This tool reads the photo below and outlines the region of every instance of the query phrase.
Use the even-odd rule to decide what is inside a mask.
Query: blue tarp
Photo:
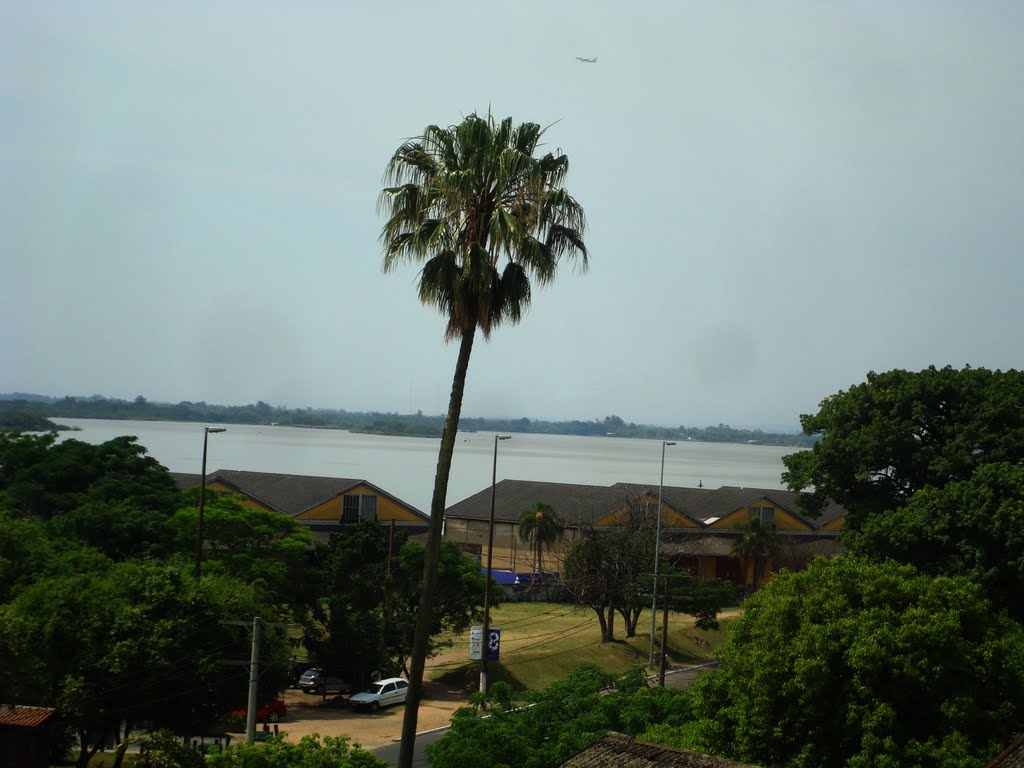
[[[507,570],[502,570],[492,569],[491,575],[495,582],[503,586],[526,586],[535,584],[554,583],[557,579],[557,573],[517,573]],[[487,568],[481,568],[481,573],[486,576]]]

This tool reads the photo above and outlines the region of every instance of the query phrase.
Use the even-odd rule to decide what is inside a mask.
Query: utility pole
[[[484,601],[484,614],[482,630],[482,643],[479,679],[479,692],[486,695],[488,684],[488,662],[490,627],[490,599],[492,575],[495,507],[497,450],[499,440],[509,440],[511,436],[495,434],[494,439],[494,445],[492,473],[491,498],[488,531],[488,547]]]
[[[246,742],[250,744],[255,742],[257,703],[257,691],[259,676],[259,659],[261,640],[261,620],[258,616],[253,618],[252,641],[250,668],[246,732]]]
[[[265,623],[258,617],[254,617],[252,622],[251,635],[251,652],[249,666],[249,680],[248,701],[246,723],[246,743],[255,743],[258,683],[260,674],[259,665],[262,637],[262,629]],[[220,624],[249,627],[247,622],[232,620],[222,620]],[[298,626],[294,624],[267,623],[267,626],[286,628],[292,628]],[[223,664],[244,666],[245,661],[222,661]]]
[[[659,687],[664,688],[667,662],[667,636],[668,630],[669,598],[668,589],[669,579],[669,575],[665,574],[663,579],[664,583],[663,600],[664,605],[663,612],[663,619],[661,645],[661,656],[659,668]]]

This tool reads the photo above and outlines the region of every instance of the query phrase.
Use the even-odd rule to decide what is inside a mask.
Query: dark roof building
[[[576,537],[591,528],[598,530],[619,526],[637,511],[649,518],[657,512],[660,491],[661,551],[678,565],[701,578],[721,578],[739,584],[756,584],[755,563],[734,558],[731,550],[741,534],[737,527],[756,517],[773,525],[778,533],[778,549],[768,566],[772,570],[803,567],[818,555],[831,556],[841,551],[837,538],[846,514],[840,506],[831,504],[819,518],[808,518],[798,505],[798,494],[787,490],[725,486],[718,488],[663,487],[624,483],[602,486],[526,481],[505,479],[494,486],[493,567],[518,572],[525,570],[549,570]],[[445,536],[480,557],[491,538],[489,522],[492,497],[490,486],[446,509]],[[551,564],[542,567],[542,552],[532,552],[519,538],[518,517],[540,500],[553,507],[565,525],[565,536],[551,548]]]
[[[495,521],[515,522],[523,510],[530,508],[535,501],[541,500],[555,508],[567,525],[578,527],[601,524],[633,502],[652,499],[657,500],[659,487],[618,482],[611,486],[582,485],[505,479],[498,482],[495,489]],[[660,490],[667,512],[674,512],[682,518],[683,527],[703,528],[715,526],[733,515],[739,510],[766,503],[783,512],[803,529],[812,532],[838,530],[845,513],[843,508],[834,504],[828,507],[820,518],[811,519],[804,516],[797,502],[797,494],[787,490],[724,486],[717,489],[674,487],[665,486]],[[446,518],[486,520],[490,513],[491,491],[489,487],[448,507],[446,511]],[[665,527],[673,527],[671,518],[664,521]]]
[[[562,764],[562,768],[759,768],[751,765],[699,753],[675,749],[661,745],[639,741],[619,733],[611,732],[594,742]]]
[[[208,474],[206,484],[208,489],[242,496],[246,505],[279,512],[293,518],[310,529],[317,538],[326,539],[332,531],[340,530],[343,525],[366,519],[410,529],[413,534],[427,530],[429,517],[411,505],[364,479],[338,478],[221,469]],[[197,486],[202,482],[199,474],[171,473],[179,487],[183,490]]]

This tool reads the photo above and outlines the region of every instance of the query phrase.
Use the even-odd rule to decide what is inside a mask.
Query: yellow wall
[[[711,524],[709,528],[722,529],[730,529],[736,524],[744,524],[750,519],[750,507],[761,506],[772,506],[775,510],[774,520],[776,528],[780,530],[791,530],[810,531],[814,529],[775,504],[766,500],[757,502],[747,507],[743,507]]]
[[[679,513],[663,502],[662,507],[662,526],[668,528],[697,528],[701,527],[698,523],[685,515]],[[597,520],[593,525],[602,527],[620,525],[626,522],[631,509],[627,505]],[[654,499],[649,502],[656,507],[658,501]]]
[[[270,511],[274,511],[267,507],[259,503],[253,499],[241,493],[236,489],[228,486],[219,481],[207,482],[207,488],[226,494],[232,494],[238,497],[243,506],[253,509],[264,509]]]
[[[526,572],[532,571],[535,557],[531,544],[520,540],[516,523],[496,521],[494,528],[492,563],[492,569]],[[481,565],[486,565],[488,553],[488,522],[484,520],[449,519],[445,523],[445,539],[458,543],[479,546],[481,551]],[[559,564],[568,548],[578,535],[574,528],[565,531],[563,538],[543,550],[543,568],[548,571],[559,570]]]
[[[393,520],[400,522],[423,522],[423,519],[404,506],[370,488],[363,486],[356,486],[342,494],[328,500],[296,516],[296,520],[322,520],[339,521],[342,515],[343,503],[343,495],[369,495],[377,497],[377,522],[389,522]]]
[[[834,519],[827,524],[820,530],[829,531],[838,531],[843,529],[845,522],[845,516]]]

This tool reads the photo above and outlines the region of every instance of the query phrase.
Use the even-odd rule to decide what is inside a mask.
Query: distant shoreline
[[[346,430],[354,433],[400,437],[441,438],[445,419],[442,415],[407,414],[303,408],[291,409],[271,406],[262,401],[244,406],[226,406],[184,401],[177,404],[151,402],[141,396],[132,401],[93,396],[88,398],[66,397],[59,399],[19,393],[13,395],[0,395],[0,429],[35,431],[67,428],[46,426],[46,419],[73,418],[257,425]],[[701,428],[683,427],[661,427],[627,422],[617,416],[607,416],[602,419],[553,422],[526,418],[510,419],[467,417],[460,419],[460,432],[502,432],[575,436],[592,436],[736,444],[764,445],[803,448],[813,446],[814,438],[801,433],[775,433],[754,429],[738,429],[723,424]]]

